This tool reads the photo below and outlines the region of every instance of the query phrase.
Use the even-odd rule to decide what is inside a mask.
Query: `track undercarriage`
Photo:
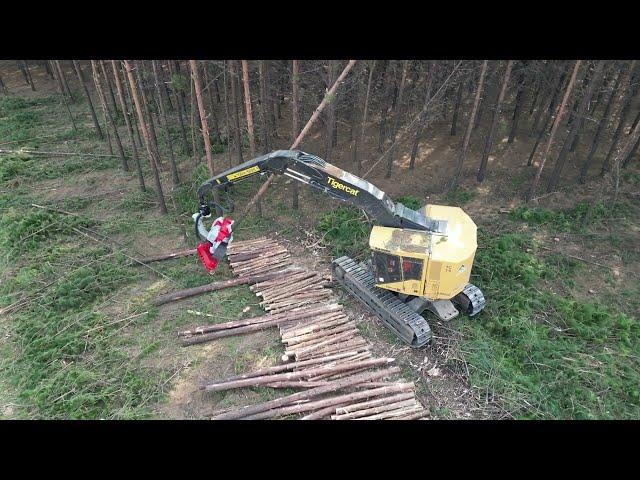
[[[485,304],[484,296],[478,287],[468,283],[462,292],[450,300],[443,300],[431,301],[423,297],[417,297],[397,294],[376,286],[372,273],[368,265],[364,263],[358,263],[348,257],[344,256],[332,261],[332,277],[350,293],[362,302],[370,312],[379,317],[383,323],[405,342],[413,347],[421,347],[430,341],[432,334],[430,327],[421,314],[425,309],[429,310],[441,320],[448,321],[463,313],[473,316],[480,312]]]

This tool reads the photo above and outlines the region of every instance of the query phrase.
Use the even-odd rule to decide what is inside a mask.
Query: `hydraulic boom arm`
[[[209,214],[209,205],[206,200],[206,194],[214,189],[223,188],[255,175],[272,173],[284,175],[310,186],[327,194],[335,199],[351,203],[363,210],[377,223],[385,227],[405,228],[426,231],[443,232],[445,227],[444,222],[428,218],[421,214],[404,206],[400,203],[394,203],[386,194],[370,183],[325,161],[318,157],[298,150],[278,150],[243,163],[219,174],[203,183],[198,190],[201,214],[205,216]]]

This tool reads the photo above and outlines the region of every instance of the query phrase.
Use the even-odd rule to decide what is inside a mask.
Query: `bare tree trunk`
[[[86,85],[82,71],[77,61],[73,59],[73,64],[80,83],[81,83],[84,92],[89,106],[92,119],[97,133],[100,140],[104,140],[104,136],[102,130],[98,121],[97,117],[89,91]]]
[[[547,185],[547,192],[551,192],[557,187],[569,150],[581,128],[583,120],[587,112],[589,103],[593,94],[595,88],[599,85],[605,61],[598,61],[592,77],[581,99],[573,126],[567,138],[566,138]]]
[[[391,78],[393,74],[393,61],[389,60],[384,74],[383,89],[384,92],[383,97],[383,106],[379,130],[379,135],[378,150],[381,154],[384,150],[384,145],[386,137],[386,123],[390,105],[389,99],[391,98],[391,93],[392,85]]]
[[[56,60],[54,62],[56,66],[62,84],[65,91],[67,95],[71,100],[73,103],[74,99],[72,93],[68,85],[64,71],[61,66],[60,61]]]
[[[331,158],[332,149],[334,145],[334,127],[336,122],[335,115],[335,107],[336,99],[332,97],[327,107],[326,121],[325,146],[325,157],[328,162]],[[337,60],[330,60],[328,68],[328,73],[326,82],[327,88],[335,82],[337,64]]]
[[[226,150],[226,154],[229,168],[233,167],[232,166],[230,146],[231,142],[230,141],[231,133],[229,109],[229,98],[227,84],[227,63],[225,60],[223,67],[224,68],[223,73],[224,97],[225,114],[226,136],[226,142],[227,146]]]
[[[477,176],[477,181],[482,182],[485,176],[487,163],[493,144],[495,135],[498,128],[502,104],[505,96],[512,68],[513,64],[512,60],[507,62],[506,69],[501,90],[498,97],[495,109],[494,109],[492,121],[489,133],[487,136]]]
[[[111,83],[111,79],[107,72],[107,69],[105,65],[105,61],[101,60],[98,62],[109,93],[109,97],[111,102],[112,111],[113,113],[114,119],[117,119],[119,113],[113,90],[112,84]]]
[[[171,90],[173,94],[176,103],[176,107],[180,128],[184,150],[185,155],[191,155],[191,149],[187,137],[184,119],[185,107],[183,103],[183,99],[174,83],[175,78],[177,77],[177,73],[174,71],[173,62],[169,61],[169,69],[171,76],[172,87]]]
[[[54,77],[60,94],[61,101],[65,107],[67,111],[71,121],[72,125],[74,131],[78,131],[76,126],[75,121],[67,101],[65,93],[62,85],[56,72]],[[45,61],[45,64],[48,64],[48,61]],[[53,71],[52,74],[53,77]]]
[[[366,95],[364,100],[364,104],[362,117],[361,124],[362,125],[361,130],[361,142],[364,142],[365,131],[366,125],[369,102],[372,83],[373,74],[375,69],[376,64],[376,60],[372,60],[370,65],[369,76],[367,86]],[[357,163],[360,165],[360,162]]]
[[[635,93],[635,89],[633,83],[635,64],[635,59],[631,64],[629,70],[624,98],[623,98],[619,114],[619,120],[618,125],[614,133],[609,150],[603,162],[600,174],[602,177],[609,169],[609,162],[616,148],[620,136],[624,128],[626,117]]]
[[[209,173],[212,177],[214,174],[214,166],[211,149],[208,125],[207,122],[207,117],[202,96],[201,82],[197,62],[194,60],[189,60],[191,69],[193,82],[195,90],[195,95],[199,112],[202,131]]]
[[[262,126],[263,147],[265,153],[271,150],[270,140],[271,136],[267,103],[266,76],[265,72],[266,63],[263,59],[259,64],[260,99],[260,106]]]
[[[243,162],[242,147],[242,140],[240,126],[239,100],[238,97],[239,93],[237,90],[237,75],[235,60],[229,60],[231,87],[231,97],[232,107],[234,111],[233,119],[234,123],[234,133],[237,158],[237,163],[239,164]]]
[[[462,98],[463,84],[462,79],[460,79],[457,91],[456,99],[456,103],[455,103],[450,134],[451,136],[455,136],[457,132],[457,124],[460,107],[461,102]]]
[[[516,94],[514,111],[512,119],[512,124],[507,143],[512,144],[514,140],[516,135],[521,111],[523,102],[523,97],[525,82],[525,67],[527,62],[523,61],[522,70],[518,82],[517,92]]]
[[[291,141],[293,142],[299,133],[299,60],[293,60],[292,63],[292,137]],[[298,199],[299,195],[298,182],[293,180],[292,197],[292,208],[296,211],[298,208]]]
[[[581,62],[580,60],[577,60],[574,65],[573,72],[568,84],[561,104],[552,127],[550,134],[544,153],[529,190],[526,195],[526,202],[530,201],[534,195],[543,169],[549,154],[556,133],[565,111],[567,103],[573,88]]]
[[[143,66],[142,61],[135,61],[135,72],[140,88],[140,95],[142,106],[147,117],[148,126],[147,127],[149,131],[151,140],[156,152],[158,153],[157,160],[159,167],[163,166],[162,158],[159,154],[159,150],[156,131],[152,113],[150,109],[146,93],[147,85],[142,66]]]
[[[538,130],[537,138],[535,143],[529,156],[527,166],[531,166],[538,147],[543,137],[546,133],[553,118],[554,109],[558,98],[556,94],[558,92],[557,87],[562,86],[562,82],[566,75],[564,71],[561,75],[556,78],[556,82],[551,90],[552,92],[551,99],[548,107],[546,110],[544,125]],[[543,110],[544,103],[542,103],[540,107],[539,112]],[[536,129],[535,123],[532,132]],[[539,118],[535,118],[537,123]]]
[[[211,120],[212,120],[215,134],[219,143],[221,140],[221,135],[216,114],[215,110],[215,106],[211,86],[208,79],[208,70],[205,63],[203,68],[204,74],[204,82],[208,87],[208,95],[209,99]]]
[[[426,85],[424,105],[421,113],[421,117],[419,121],[415,136],[410,159],[409,169],[412,170],[415,168],[415,162],[417,155],[421,138],[424,130],[427,125],[428,114],[427,110],[428,104],[431,98],[431,94],[435,71],[434,63],[430,61],[428,72],[428,77]]]
[[[256,158],[256,148],[254,132],[253,118],[251,100],[249,81],[249,77],[248,64],[247,60],[241,60],[242,66],[243,81],[245,105],[245,111],[247,122],[247,128],[249,140],[251,158]]]
[[[96,90],[104,112],[104,114],[111,126],[116,144],[119,156],[121,160],[124,172],[129,170],[127,161],[114,118],[111,111],[109,110],[104,93],[99,71],[98,70],[97,62],[95,60],[91,60],[91,64],[94,81],[96,86]]]
[[[200,149],[196,141],[196,115],[197,107],[196,103],[194,83],[193,79],[193,75],[191,75],[190,84],[190,123],[192,147],[191,148],[194,164],[194,168],[198,166],[200,162]]]
[[[27,79],[27,83],[31,86],[32,91],[36,91],[36,89],[33,81],[27,60],[23,60],[24,72],[25,75]]]
[[[563,67],[562,72],[553,74],[553,84],[551,87],[545,88],[541,97],[540,105],[536,112],[536,116],[530,132],[528,136],[532,137],[536,134],[540,135],[539,126],[540,120],[544,112],[546,112],[545,119],[546,121],[541,131],[546,132],[547,123],[549,116],[551,116],[553,112],[565,78],[567,73],[566,68]],[[546,104],[545,99],[550,96],[550,100],[547,109],[543,108]]]
[[[594,156],[599,146],[602,136],[608,125],[610,113],[623,76],[623,72],[619,72],[617,76],[612,90],[609,96],[608,100],[594,136],[590,151],[584,161],[580,171],[579,180],[580,183],[584,183],[590,167],[592,165]]]
[[[396,141],[399,128],[400,120],[402,113],[402,104],[404,91],[405,87],[409,61],[405,60],[403,64],[402,74],[396,102],[396,111],[394,117],[394,121],[392,137],[392,145],[391,150],[388,155],[386,178],[390,178],[392,171],[393,161],[396,153],[397,147]]]
[[[7,88],[2,79],[1,74],[0,77],[0,88],[5,95],[8,95],[9,93],[8,89]]]
[[[598,62],[596,62],[591,80],[586,86],[587,90],[591,89],[585,112],[581,115],[577,114],[577,130],[569,149],[570,152],[574,152],[579,142],[580,135],[584,126],[586,118],[592,114],[590,114],[593,96],[597,90],[601,90],[601,86],[604,78],[603,73],[606,66],[606,61],[604,67],[600,69]],[[592,85],[593,81],[596,83]]]
[[[138,97],[136,85],[133,75],[131,66],[128,60],[124,60],[125,69],[135,107],[149,157],[152,171],[153,171],[161,214],[166,214],[167,210],[164,198],[162,186],[160,178],[157,157],[157,153],[153,148],[148,130],[146,126],[140,100]]]
[[[466,156],[470,141],[471,136],[475,122],[475,118],[477,114],[483,87],[484,81],[486,74],[488,61],[484,59],[477,88],[476,90],[474,102],[465,135],[462,148],[457,159],[456,170],[449,186],[449,191],[453,191],[457,188],[462,171],[463,164]]]
[[[135,143],[132,125],[132,122],[123,93],[123,89],[115,60],[111,60],[111,63],[118,97],[123,114],[128,133],[137,170],[140,188],[142,192],[146,191],[143,174],[137,148]]]
[[[164,105],[164,101],[160,84],[160,79],[158,73],[157,61],[152,60],[152,67],[154,75],[154,82],[156,94],[156,99],[160,111],[161,121],[163,125],[170,154],[170,164],[171,168],[173,185],[178,186],[180,182],[178,172],[173,146],[173,143],[170,132],[167,118]]]

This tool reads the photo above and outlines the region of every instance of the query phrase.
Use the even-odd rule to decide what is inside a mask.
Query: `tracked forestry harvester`
[[[202,219],[211,215],[211,207],[220,206],[206,197],[215,190],[228,191],[228,186],[256,175],[273,173],[287,176],[324,193],[335,199],[352,204],[363,210],[374,223],[369,240],[371,259],[366,262],[357,262],[346,256],[333,260],[331,267],[333,279],[358,300],[400,338],[413,347],[423,346],[431,340],[431,329],[422,314],[427,309],[442,321],[449,321],[461,313],[473,316],[479,313],[486,303],[481,290],[469,282],[477,244],[476,225],[466,213],[458,207],[427,205],[415,211],[393,201],[374,185],[315,156],[298,150],[278,150],[246,162],[219,174],[203,183],[198,191],[200,205],[199,212],[193,215],[197,234],[204,240],[198,247],[198,255],[207,269],[213,271],[218,261],[224,257],[226,246],[231,240],[233,221],[225,217],[218,217],[209,231],[202,225]]]

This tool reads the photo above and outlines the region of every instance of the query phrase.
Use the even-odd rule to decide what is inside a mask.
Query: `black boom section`
[[[430,219],[415,211],[410,209],[399,203],[394,203],[386,194],[370,183],[325,161],[318,157],[298,150],[278,150],[243,163],[219,174],[203,183],[198,190],[200,204],[204,205],[207,191],[224,187],[258,174],[273,173],[287,176],[323,192],[336,199],[350,203],[362,209],[377,223],[383,226],[433,231],[441,231],[444,226],[439,221]]]

